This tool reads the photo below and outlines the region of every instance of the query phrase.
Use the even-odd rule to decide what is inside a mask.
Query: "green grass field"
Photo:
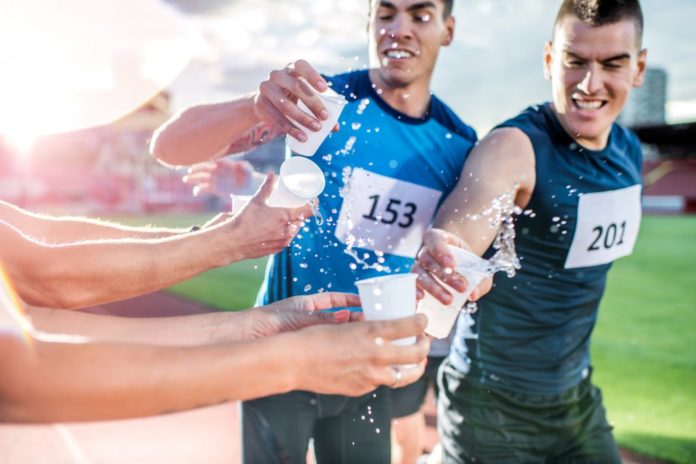
[[[670,462],[696,463],[696,217],[647,216],[644,220],[634,254],[617,262],[611,272],[597,327],[593,337],[594,380],[603,390],[606,406],[618,440],[623,447]],[[252,305],[263,273],[265,260],[255,260],[212,271],[172,288],[171,291],[222,309],[239,309]],[[168,224],[193,224],[202,218],[169,218]],[[161,226],[166,223],[156,218],[153,222]]]
[[[644,219],[634,254],[617,262],[610,273],[607,292],[600,310],[598,325],[593,337],[592,352],[595,369],[595,381],[603,390],[609,416],[620,444],[637,452],[680,463],[696,463],[696,217],[669,217],[649,216]]]

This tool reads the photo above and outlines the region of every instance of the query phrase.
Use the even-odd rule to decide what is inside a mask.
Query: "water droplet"
[[[381,303],[375,303],[374,307],[377,311],[381,310],[383,306],[382,305]]]
[[[451,133],[446,133],[445,138],[447,139],[451,139],[453,137]]]
[[[307,284],[306,286],[305,284],[304,290],[305,292],[309,292],[310,291],[312,287],[311,284]]]
[[[379,337],[375,338],[375,344],[378,346],[383,346],[385,342],[383,338]]]

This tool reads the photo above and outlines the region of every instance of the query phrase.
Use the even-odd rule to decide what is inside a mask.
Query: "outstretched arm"
[[[351,313],[345,309],[333,312],[324,311],[333,308],[357,307],[360,303],[358,295],[329,292],[289,298],[268,305],[242,311],[232,312],[223,311],[184,316],[141,318],[112,316],[27,306],[26,314],[34,328],[45,333],[79,336],[105,342],[128,343],[167,346],[189,346],[255,339],[292,331],[317,324],[348,322]]]
[[[426,319],[421,315],[395,321],[362,322],[350,324],[315,326],[292,333],[245,342],[192,347],[164,347],[145,345],[92,342],[84,339],[50,336],[36,331],[18,317],[7,286],[0,285],[0,368],[0,422],[52,422],[117,419],[167,413],[237,399],[248,399],[296,389],[313,390],[324,393],[360,395],[380,385],[405,385],[416,380],[422,373],[429,343],[422,334]],[[393,346],[388,341],[417,334],[421,335],[417,344],[409,347]],[[419,362],[419,368],[405,371],[400,383],[391,366]],[[375,343],[380,338],[387,343]]]
[[[257,91],[252,94],[227,102],[192,107],[174,116],[155,132],[150,148],[152,154],[163,163],[170,165],[189,165],[217,158],[228,154],[246,151],[283,134],[288,134],[302,141],[306,140],[305,132],[291,122],[288,118],[311,130],[319,130],[322,120],[327,119],[328,115],[321,101],[310,88],[309,84],[321,92],[327,88],[326,82],[310,64],[302,59],[282,69],[271,72],[268,79],[261,83]],[[317,117],[302,112],[296,105],[299,97]]]
[[[9,203],[0,200],[0,220],[13,225],[27,235],[37,240],[43,241],[54,244],[86,240],[105,239],[145,238],[163,238],[188,232],[188,229],[184,229],[153,227],[133,227],[101,220],[79,217],[60,217],[30,212]]]
[[[269,176],[262,187],[249,204],[234,216],[221,217],[219,222],[197,232],[158,239],[91,240],[55,245],[39,242],[27,236],[11,224],[0,221],[0,256],[22,299],[35,306],[58,308],[78,308],[118,300],[162,289],[210,269],[243,260],[275,253],[288,245],[305,218],[311,216],[311,208],[307,206],[292,209],[267,207],[265,201],[272,189],[273,177]],[[260,223],[258,217],[265,217]]]
[[[468,158],[456,187],[439,209],[432,229],[427,231],[424,237],[424,246],[419,252],[415,270],[420,273],[419,286],[447,304],[452,300],[448,292],[428,274],[436,275],[459,292],[466,290],[466,282],[458,273],[444,271],[455,267],[454,259],[447,248],[448,244],[468,249],[480,256],[487,250],[497,235],[499,228],[497,213],[514,205],[524,207],[528,202],[535,184],[535,162],[532,144],[522,131],[512,128],[495,129],[474,148]]]

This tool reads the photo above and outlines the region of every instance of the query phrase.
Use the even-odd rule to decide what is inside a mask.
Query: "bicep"
[[[440,209],[436,218],[435,226],[454,233],[467,242],[475,252],[482,254],[490,245],[497,232],[497,222],[501,213],[521,203],[534,186],[534,152],[528,137],[518,129],[497,129],[484,138],[472,151],[465,164],[457,184]]]

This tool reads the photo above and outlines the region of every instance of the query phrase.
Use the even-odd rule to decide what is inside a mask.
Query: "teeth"
[[[586,110],[594,110],[598,109],[603,105],[603,101],[587,101],[577,100],[578,99],[574,100],[575,104],[581,109]]]
[[[410,52],[401,50],[390,50],[386,52],[386,54],[388,58],[397,59],[409,58],[409,57],[413,56]]]

